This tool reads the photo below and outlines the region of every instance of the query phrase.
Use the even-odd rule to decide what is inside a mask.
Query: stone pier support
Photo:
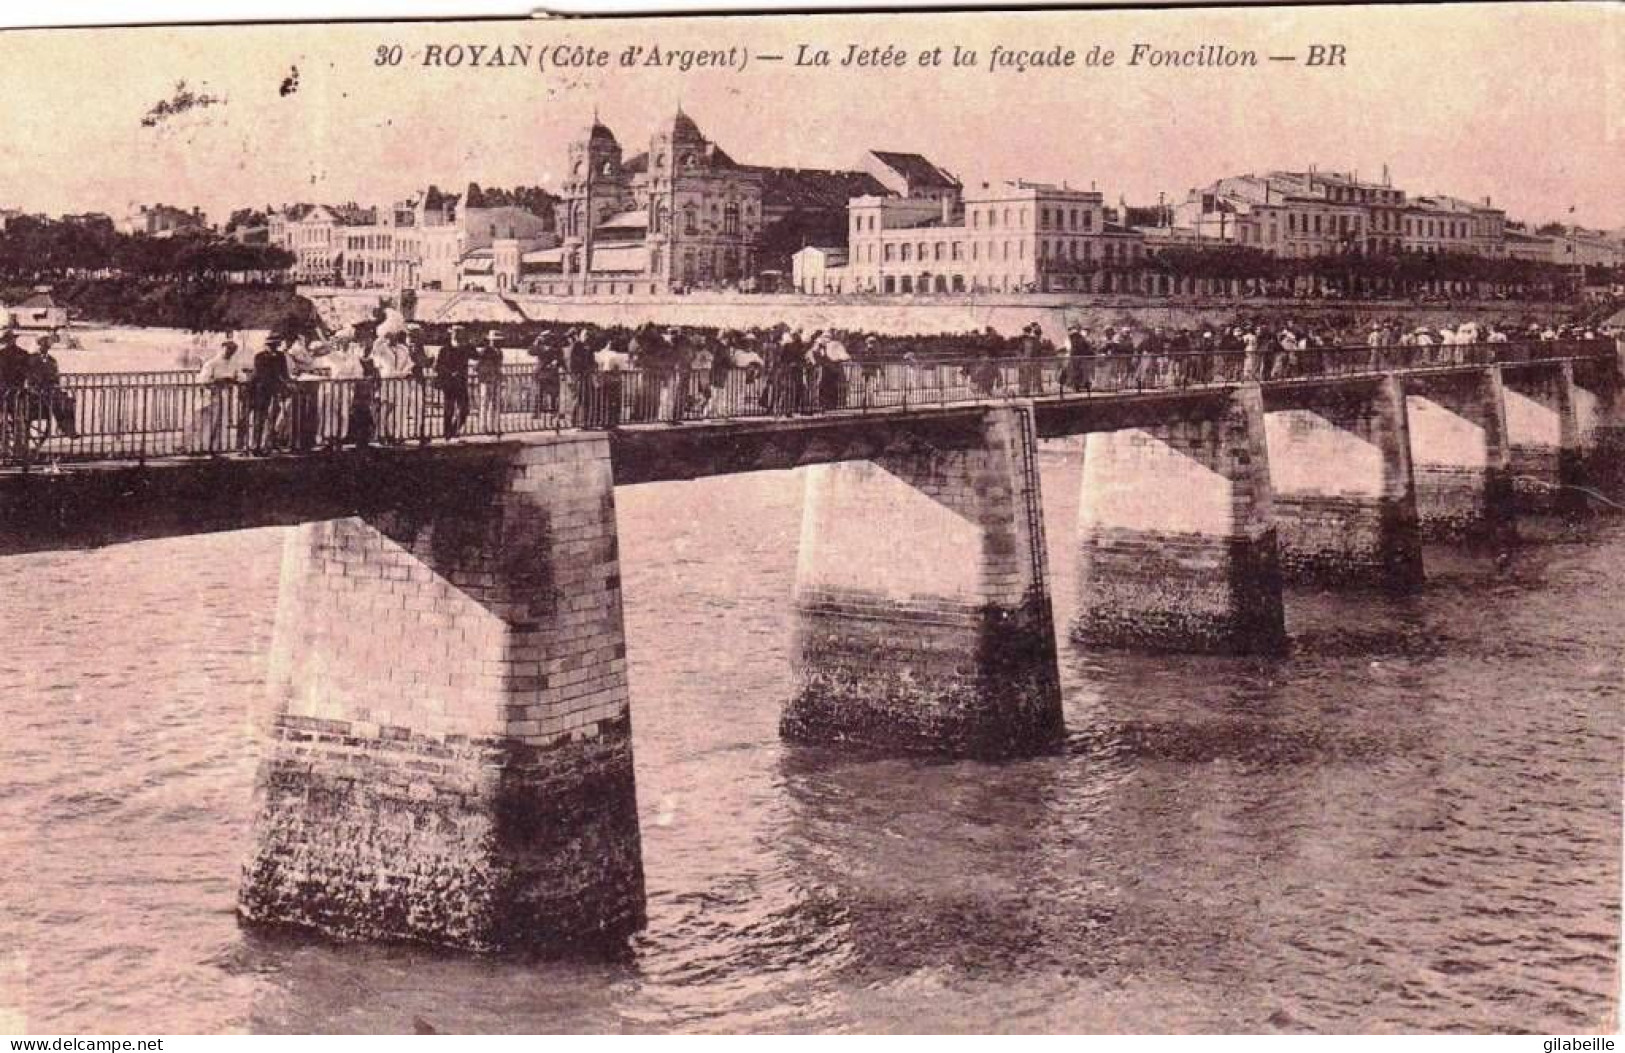
[[[1287,647],[1276,538],[1271,518],[1270,460],[1264,440],[1263,403],[1258,385],[1246,385],[1235,392],[1179,401],[1155,410],[1143,425],[1087,435],[1079,513],[1079,606],[1072,636],[1081,643],[1161,650],[1230,653],[1279,653]]]
[[[1469,373],[1419,374],[1404,378],[1419,524],[1424,540],[1500,542],[1511,538],[1515,532],[1504,389],[1499,366]]]
[[[1359,382],[1343,381],[1335,385],[1293,385],[1270,390],[1266,423],[1282,569],[1288,580],[1324,584],[1373,585],[1396,590],[1415,588],[1423,579],[1421,544],[1405,395],[1400,379],[1390,375]]]
[[[1503,368],[1510,451],[1510,470],[1514,496],[1520,511],[1569,514],[1585,504],[1585,493],[1575,488],[1582,483],[1583,470],[1577,395],[1572,362],[1560,361]]]
[[[788,740],[810,743],[850,743],[887,751],[994,757],[1028,754],[1053,746],[1063,729],[1031,408],[1017,405],[967,412],[963,435],[949,447],[910,440],[901,428],[895,446],[869,460],[826,464],[807,469],[803,526],[795,594],[794,693],[782,716],[781,731]]]
[[[239,913],[250,922],[302,926],[337,938],[413,940],[477,950],[614,938],[640,927],[644,918],[643,880],[634,783],[611,464],[605,437],[568,436],[536,445],[497,447],[476,468],[437,481],[416,506],[299,526],[287,540],[265,718],[269,739],[255,789],[256,818],[239,897]]]
[[[1615,358],[1574,363],[1575,400],[1577,440],[1580,451],[1580,474],[1586,485],[1618,492],[1625,483],[1625,341]]]

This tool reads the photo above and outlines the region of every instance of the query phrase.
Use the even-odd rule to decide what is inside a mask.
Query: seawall
[[[1084,296],[1057,294],[910,297],[901,296],[834,299],[807,296],[706,293],[666,296],[573,297],[501,296],[492,293],[419,291],[415,317],[426,322],[513,323],[537,321],[615,325],[661,324],[727,328],[768,327],[785,321],[804,329],[837,328],[894,334],[958,333],[990,327],[1009,335],[1036,321],[1051,339],[1059,339],[1073,321],[1095,331],[1111,326],[1195,328],[1263,317],[1272,322],[1294,321],[1309,325],[1347,325],[1365,318],[1402,318],[1408,325],[1453,325],[1467,318],[1512,323],[1568,309],[1562,305],[1502,301],[1428,304],[1383,300],[1310,301],[1287,299],[1154,298],[1141,296]],[[300,287],[330,325],[366,318],[388,290]]]

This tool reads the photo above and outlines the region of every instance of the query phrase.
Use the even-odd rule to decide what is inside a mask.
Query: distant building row
[[[479,289],[570,295],[660,294],[706,288],[768,289],[786,286],[811,294],[1106,291],[1148,257],[1176,248],[1246,247],[1287,259],[1344,254],[1460,253],[1582,266],[1625,265],[1625,237],[1565,227],[1530,234],[1494,205],[1443,195],[1411,195],[1389,183],[1315,169],[1226,176],[1166,206],[1109,208],[1098,190],[1017,180],[971,187],[918,153],[867,150],[850,169],[775,168],[741,163],[711,139],[680,108],[649,137],[647,148],[630,154],[598,117],[566,149],[565,180],[557,195],[541,191],[483,196],[443,193],[433,186],[387,206],[300,204],[271,211],[263,228],[227,225],[235,238],[266,241],[292,252],[296,282],[387,288]],[[208,229],[201,212],[159,204],[133,207],[119,227],[128,233],[162,237]]]
[[[967,193],[947,174],[926,193],[852,199],[846,242],[810,246],[797,253],[793,284],[798,291],[817,294],[1059,291],[1082,289],[1110,292],[1128,266],[1170,248],[1250,247],[1278,257],[1299,258],[1340,254],[1456,253],[1584,266],[1625,265],[1625,237],[1571,228],[1535,235],[1509,224],[1505,213],[1487,199],[1478,204],[1446,195],[1410,196],[1389,184],[1311,170],[1225,177],[1169,207],[1107,209],[1099,193],[1018,181]]]

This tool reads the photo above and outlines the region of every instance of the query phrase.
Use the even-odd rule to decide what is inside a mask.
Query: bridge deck
[[[1052,437],[1141,426],[1204,407],[1252,378],[1255,366],[1232,356],[1137,356],[1093,360],[1088,391],[1065,390],[1058,362],[997,363],[977,387],[979,363],[886,368],[878,382],[855,365],[845,370],[847,404],[772,417],[761,408],[742,416],[661,417],[661,384],[675,389],[680,382],[629,372],[607,398],[602,379],[587,379],[576,411],[569,406],[573,378],[563,378],[563,398],[545,414],[510,409],[493,418],[489,433],[355,447],[304,443],[263,456],[152,441],[174,429],[120,433],[118,443],[30,451],[0,468],[0,553],[95,546],[119,541],[335,518],[424,501],[455,502],[523,445],[572,442],[608,429],[618,485],[871,458],[901,441],[953,448],[973,435],[977,408],[1014,400],[1032,404],[1039,436]],[[1358,383],[1390,372],[1433,373],[1615,357],[1612,343],[1477,345],[1383,349],[1408,352],[1405,362],[1373,361],[1368,349],[1349,349],[1262,379],[1266,393],[1308,385]],[[209,390],[194,384],[119,385],[104,379],[66,389],[79,394],[145,391],[145,406],[155,405],[151,392],[185,390],[199,408],[211,404]],[[355,396],[355,381],[313,383],[315,398],[337,405]],[[513,382],[533,398],[537,386],[528,372]],[[743,375],[712,391],[730,397]],[[384,382],[422,392],[424,385],[404,379]],[[641,421],[639,411],[653,407],[655,421]],[[215,437],[234,438],[229,427]]]

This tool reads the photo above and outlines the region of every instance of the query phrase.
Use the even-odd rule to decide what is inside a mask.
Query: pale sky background
[[[565,145],[599,112],[630,156],[681,103],[706,134],[743,163],[848,168],[864,148],[918,151],[971,182],[1019,177],[1100,188],[1111,202],[1149,203],[1227,174],[1315,164],[1375,178],[1388,163],[1395,184],[1411,192],[1492,198],[1515,219],[1560,219],[1609,228],[1625,227],[1625,7],[1614,3],[1363,8],[840,15],[8,31],[1,35],[0,206],[48,212],[99,210],[122,216],[131,201],[200,205],[218,222],[234,207],[305,200],[387,203],[433,181],[444,188],[562,183]],[[848,43],[901,46],[911,52],[958,43],[981,51],[982,68],[857,71],[760,63],[738,71],[433,69],[420,64],[430,43],[627,46],[729,47],[794,55],[800,42],[844,53]],[[1117,68],[988,72],[989,49],[1070,46],[1082,56],[1096,43],[1119,52]],[[1126,68],[1135,42],[1176,50],[1212,43],[1260,53],[1258,69]],[[140,117],[180,80],[226,101],[143,128]],[[1345,44],[1349,65],[1331,70],[1262,61],[1267,54],[1303,54],[1313,43]],[[400,43],[407,57],[398,68],[375,67],[376,48]],[[278,87],[297,65],[299,89],[284,97]]]

